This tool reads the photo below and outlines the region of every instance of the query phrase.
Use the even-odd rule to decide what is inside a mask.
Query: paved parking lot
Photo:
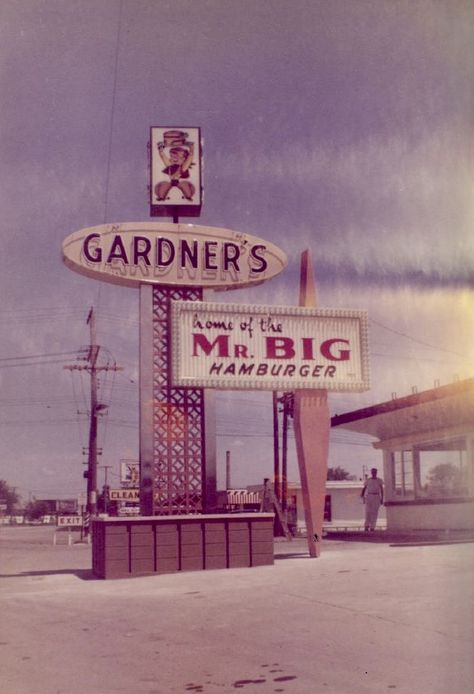
[[[13,528],[1,527],[0,540],[2,610],[0,645],[2,691],[10,694],[107,694],[111,693],[164,694],[187,692],[222,694],[243,690],[246,694],[280,692],[290,694],[384,692],[442,694],[472,694],[474,679],[474,580],[474,543],[391,546],[389,542],[366,542],[364,538],[324,540],[321,558],[309,559],[304,540],[277,540],[275,566],[165,575],[108,581],[95,580],[91,574],[91,548],[85,544],[66,545],[67,533],[53,546],[53,527]]]

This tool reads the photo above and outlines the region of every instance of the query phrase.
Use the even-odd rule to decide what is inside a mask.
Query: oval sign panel
[[[68,236],[63,243],[63,260],[69,268],[91,278],[127,286],[138,286],[143,283],[170,285],[207,287],[229,289],[258,284],[278,274],[287,264],[286,254],[273,244],[248,234],[227,229],[186,224],[172,224],[148,222],[109,224],[83,229]]]

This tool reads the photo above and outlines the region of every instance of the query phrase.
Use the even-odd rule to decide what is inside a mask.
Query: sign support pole
[[[315,558],[320,555],[324,514],[329,443],[330,417],[326,389],[303,389],[295,391],[294,404],[294,422],[297,456],[300,474],[307,535],[309,556]],[[301,258],[300,291],[299,306],[317,307],[316,289],[312,267],[310,251],[305,250]]]
[[[140,465],[140,513],[144,516],[152,516],[154,512],[154,482],[153,409],[153,291],[152,285],[141,284],[139,289],[140,295],[140,307],[139,311],[140,319],[139,335],[140,351],[139,387],[140,429],[139,453]]]

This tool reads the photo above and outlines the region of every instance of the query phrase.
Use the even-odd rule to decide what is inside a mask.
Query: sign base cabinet
[[[103,579],[120,578],[187,571],[262,566],[274,563],[273,522],[275,516],[271,513],[252,513],[248,514],[226,514],[138,517],[133,519],[115,518],[105,518],[95,519],[92,524],[92,569],[95,576]]]

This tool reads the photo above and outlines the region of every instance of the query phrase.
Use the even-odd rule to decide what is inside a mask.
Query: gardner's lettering
[[[149,258],[149,254],[151,249],[151,243],[149,239],[145,237],[140,237],[138,236],[133,238],[133,264],[138,265],[141,257],[146,265],[150,267],[151,263]]]
[[[159,267],[166,267],[170,265],[174,260],[175,256],[175,248],[173,244],[169,239],[163,238],[158,238],[156,241],[156,260],[155,265]]]
[[[114,260],[121,260],[125,264],[129,263],[126,251],[122,240],[120,236],[116,235],[112,243],[109,253],[107,257],[106,263],[109,264]]]
[[[265,261],[264,253],[267,248],[263,245],[256,245],[251,247],[250,251],[250,255],[252,259],[257,261],[257,265],[253,267],[251,271],[255,273],[260,273],[266,270],[268,265],[266,259]]]
[[[100,264],[105,260],[105,265],[115,265],[119,262],[125,266],[135,267],[144,266],[165,270],[174,266],[181,271],[220,271],[236,275],[241,272],[242,246],[234,242],[218,240],[204,240],[158,236],[151,238],[141,235],[127,235],[126,240],[118,233],[113,235],[102,236],[98,233],[90,233],[82,243],[82,254],[87,263]],[[267,271],[268,263],[266,259],[267,247],[263,244],[254,244],[248,248],[248,261],[250,275],[258,275]]]
[[[85,257],[89,262],[96,263],[102,263],[102,251],[100,246],[97,240],[100,239],[100,235],[96,233],[92,233],[87,236],[84,241],[83,246],[83,253]]]

